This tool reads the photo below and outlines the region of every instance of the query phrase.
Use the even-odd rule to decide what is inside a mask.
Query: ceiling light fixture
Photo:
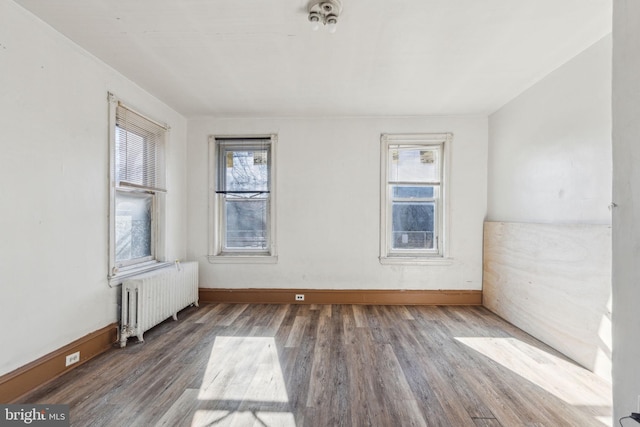
[[[326,25],[329,32],[331,33],[335,33],[339,15],[341,11],[341,4],[339,0],[313,0],[309,5],[309,11],[308,20],[312,25],[312,29],[315,31],[319,29],[321,24]]]

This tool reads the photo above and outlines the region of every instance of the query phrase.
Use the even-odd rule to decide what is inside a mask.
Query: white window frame
[[[265,135],[209,135],[209,241],[208,260],[212,263],[277,263],[276,228],[276,159],[277,135],[273,134]],[[269,140],[269,188],[267,220],[267,245],[265,249],[240,249],[226,250],[224,246],[225,214],[224,209],[225,205],[224,200],[226,195],[218,191],[218,187],[221,171],[219,166],[221,161],[220,156],[220,140],[234,147],[239,147],[243,145],[254,146],[259,143],[250,141]],[[229,143],[230,140],[236,140],[238,143]]]
[[[450,238],[449,225],[449,214],[448,195],[451,145],[453,137],[452,133],[426,133],[422,134],[381,134],[381,186],[380,231],[380,260],[381,264],[449,264],[449,242]],[[389,175],[389,165],[391,149],[397,146],[422,146],[429,148],[439,147],[440,161],[439,194],[436,204],[434,231],[436,240],[436,247],[432,250],[401,250],[392,248],[392,217],[391,213],[392,205],[391,186],[397,184],[391,181]],[[423,184],[429,184],[426,180]]]
[[[152,188],[125,182],[117,182],[115,167],[116,163],[116,111],[118,106],[123,107],[164,130],[164,138],[163,142],[165,151],[170,128],[166,125],[151,119],[135,110],[119,99],[114,94],[108,93],[109,107],[109,200],[108,273],[108,282],[110,286],[120,285],[125,278],[166,266],[170,264],[164,260],[166,252],[165,247],[165,195],[166,191],[162,188]],[[151,256],[128,261],[116,261],[115,249],[116,245],[116,194],[126,192],[134,194],[148,195],[152,196],[151,235]],[[164,175],[166,164],[162,162],[159,173]]]

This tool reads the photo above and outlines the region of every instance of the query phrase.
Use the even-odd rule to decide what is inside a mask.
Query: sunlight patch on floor
[[[191,427],[233,426],[280,427],[295,427],[295,420],[292,413],[282,412],[250,411],[241,411],[205,410],[197,410],[192,420]]]
[[[214,341],[203,380],[198,393],[199,405],[192,419],[192,427],[233,425],[242,426],[270,426],[296,427],[293,413],[287,412],[289,400],[276,345],[273,337],[230,337],[218,336]]]
[[[602,408],[611,408],[611,390],[605,380],[599,378],[584,368],[514,338],[480,337],[456,337],[455,339],[496,362],[570,405],[581,407]],[[593,417],[606,424],[611,423],[611,417],[601,413]],[[584,387],[575,387],[579,383]]]
[[[199,400],[237,400],[279,402],[289,402],[275,342],[272,337],[217,337],[213,346],[199,395]]]

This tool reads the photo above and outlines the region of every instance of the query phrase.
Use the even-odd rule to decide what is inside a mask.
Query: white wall
[[[491,248],[485,252],[484,271],[485,305],[512,323],[564,353],[603,377],[611,378],[611,235],[601,229],[611,223],[610,211],[612,178],[611,143],[611,39],[610,34],[569,61],[489,117],[489,143],[488,220],[529,224],[486,224],[494,234],[484,235]],[[506,234],[504,230],[527,230]]]
[[[489,150],[488,219],[495,221],[558,223],[586,223],[609,224],[612,218],[608,208],[611,198],[611,37],[610,34],[571,60],[489,117]]]
[[[1,328],[0,374],[6,373],[117,320],[117,289],[107,285],[108,141],[108,114],[107,91],[111,91],[134,107],[172,127],[168,150],[167,251],[170,259],[186,257],[186,119],[78,47],[10,0],[0,0],[0,126],[2,130],[0,164],[0,318]]]
[[[486,209],[487,142],[487,117],[416,117],[411,118],[203,118],[190,120],[188,141],[189,185],[188,258],[200,261],[200,286],[205,287],[242,288],[387,289],[466,289],[479,290],[481,286],[482,225]],[[451,201],[451,266],[384,266],[379,263],[380,179],[380,133],[416,133],[420,132],[453,132],[450,191]],[[277,264],[247,265],[209,264],[207,260],[207,194],[208,182],[207,143],[209,134],[261,134],[278,133],[277,174],[277,239],[279,260]]]
[[[640,178],[638,174],[640,154],[640,51],[640,3],[636,0],[614,0],[613,29],[613,162],[614,166],[613,185],[613,199],[619,206],[614,209],[613,224],[613,337],[614,341],[613,356],[613,376],[614,420],[633,412],[639,412],[638,401],[640,394],[640,270],[640,208]]]

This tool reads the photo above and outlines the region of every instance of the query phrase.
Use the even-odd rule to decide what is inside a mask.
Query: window
[[[446,237],[445,228],[446,222],[445,181],[448,150],[451,140],[451,134],[424,134],[420,135],[381,135],[381,170],[382,175],[381,202],[381,262],[396,262],[426,260],[445,257]]]
[[[164,150],[167,127],[159,124],[143,116],[124,105],[110,93],[110,183],[109,276],[111,284],[120,283],[123,277],[165,265],[159,262],[163,254],[159,243],[162,239],[161,214],[163,209],[165,188],[164,171]]]
[[[274,231],[275,227],[274,166],[274,148],[275,136],[258,137],[210,137],[210,151],[212,155],[211,194],[210,198],[211,216],[210,260],[222,259],[226,262],[254,260],[259,262],[264,260],[275,261],[275,246]]]

